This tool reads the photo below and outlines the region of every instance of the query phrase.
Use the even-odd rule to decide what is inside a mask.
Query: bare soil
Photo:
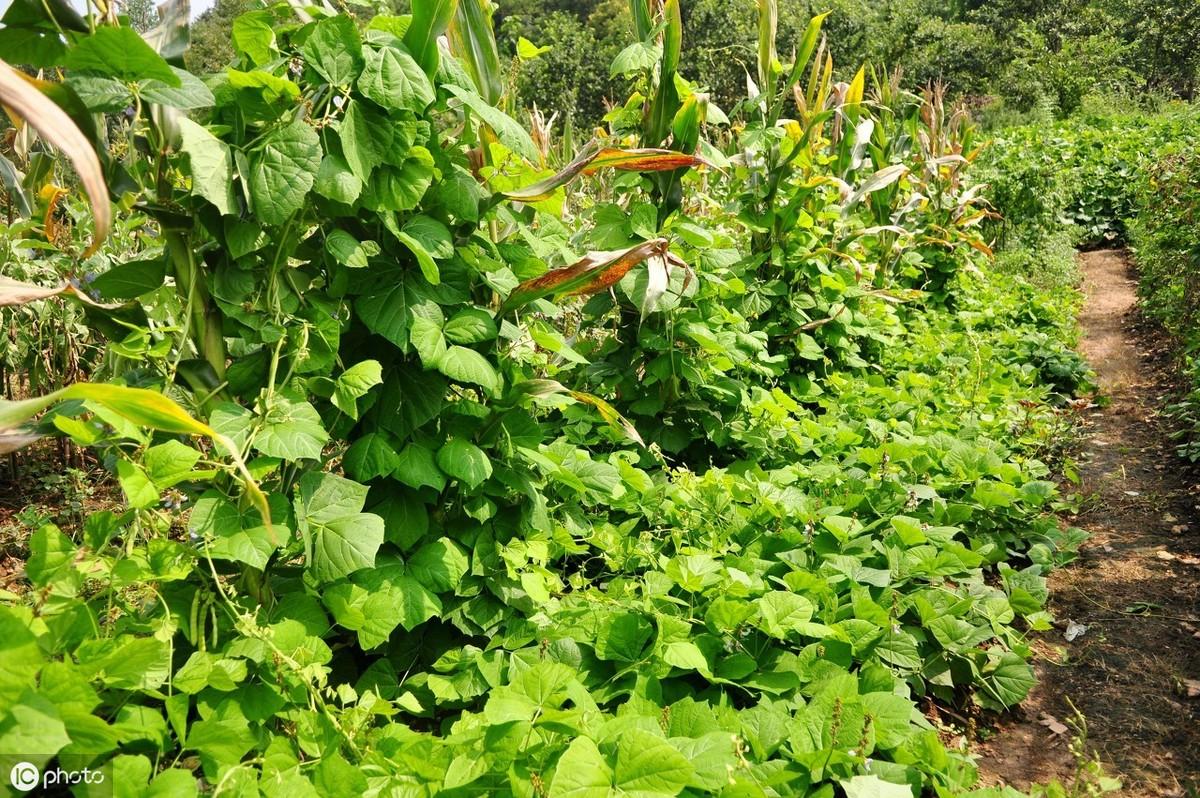
[[[1079,710],[1086,719],[1088,750],[1099,756],[1107,773],[1123,781],[1119,796],[1189,798],[1200,796],[1200,493],[1194,473],[1174,454],[1169,425],[1158,413],[1171,396],[1170,371],[1153,333],[1137,323],[1135,281],[1128,258],[1119,251],[1096,251],[1080,255],[1086,301],[1081,317],[1083,336],[1080,348],[1098,374],[1102,401],[1083,412],[1084,432],[1078,464],[1086,510],[1067,521],[1091,533],[1075,563],[1051,575],[1051,606],[1059,625],[1036,641],[1038,686],[1015,714],[999,719],[993,736],[979,747],[984,784],[1009,784],[1021,790],[1056,778],[1069,785],[1076,769],[1076,758],[1067,748],[1073,733],[1060,725]],[[1086,626],[1088,630],[1068,643],[1065,632],[1070,623]]]
[[[107,509],[119,511],[123,508],[122,495],[118,485],[97,462],[77,447],[64,447],[61,440],[44,439],[17,453],[0,456],[0,589],[18,593],[25,589],[23,580],[30,532],[43,523],[53,523],[69,534],[79,533],[88,515]]]

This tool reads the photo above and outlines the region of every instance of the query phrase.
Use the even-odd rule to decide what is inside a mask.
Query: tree
[[[511,53],[515,53],[515,43],[521,35],[551,49],[536,59],[523,63],[518,80],[518,92],[521,104],[527,107],[536,105],[548,115],[558,111],[561,119],[573,114],[578,124],[591,126],[597,123],[620,92],[620,85],[609,76],[610,65],[622,45],[619,41],[600,39],[593,28],[569,11],[554,11],[546,15],[533,18],[510,16],[505,22],[504,32]]]
[[[120,6],[121,12],[127,16],[131,27],[140,32],[144,32],[158,25],[158,14],[151,0],[124,0]]]
[[[998,74],[997,66],[1003,63],[1003,48],[986,27],[970,23],[948,21],[934,17],[924,19],[916,29],[896,64],[902,68],[911,85],[922,86],[937,82],[945,83],[953,95],[984,95],[991,89]]]
[[[1197,45],[1197,31],[1200,26],[1200,0],[1107,0],[1107,5],[1119,23],[1119,35],[1131,45],[1133,66],[1142,76],[1146,90],[1165,91],[1191,99],[1195,96],[1198,76],[1200,72],[1200,49]]]
[[[200,74],[210,73],[221,70],[231,62],[234,56],[231,40],[232,25],[235,18],[250,8],[250,0],[217,0],[214,6],[198,17],[191,27],[191,43],[185,57],[186,65],[189,71]]]

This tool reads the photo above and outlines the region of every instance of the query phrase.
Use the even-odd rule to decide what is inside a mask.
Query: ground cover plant
[[[630,92],[598,137],[562,157],[522,126],[485,1],[424,0],[408,14],[357,18],[282,5],[251,10],[232,22],[233,65],[212,75],[185,71],[182,20],[169,9],[144,38],[114,14],[81,17],[65,6],[15,3],[5,15],[0,58],[50,70],[39,83],[5,73],[0,89],[20,119],[74,158],[92,206],[67,237],[36,233],[9,245],[26,270],[0,284],[6,314],[49,306],[81,313],[99,355],[82,383],[0,404],[6,449],[45,435],[70,438],[114,475],[125,501],[82,522],[30,529],[24,574],[0,596],[0,754],[107,768],[123,794],[654,796],[903,796],[968,794],[977,779],[970,755],[936,722],[938,706],[971,716],[1015,706],[1033,684],[1026,633],[1047,627],[1045,574],[1080,542],[1054,515],[1068,399],[1088,384],[1063,296],[990,266],[981,191],[968,177],[978,149],[969,121],[934,88],[919,94],[868,68],[838,82],[818,15],[795,41],[779,41],[776,4],[758,3],[759,47],[749,97],[719,110],[680,67],[687,53],[679,4],[632,1],[635,35],[612,65]],[[13,165],[7,201],[33,210],[41,178]],[[87,148],[37,122],[58,108]],[[111,202],[120,228],[146,234],[103,244]]]
[[[1002,244],[1036,249],[1041,239],[1066,229],[1076,245],[1087,248],[1129,244],[1128,223],[1137,217],[1151,216],[1145,203],[1149,174],[1158,162],[1174,149],[1182,148],[1195,136],[1196,114],[1191,105],[1168,106],[1155,115],[1133,114],[1084,115],[1052,124],[1030,124],[994,133],[976,178],[987,183],[989,200],[998,214],[988,232]]]
[[[1195,156],[1198,117],[1191,106],[1177,106],[1155,115],[1086,116],[1050,125],[1029,125],[998,133],[978,176],[990,184],[989,196],[999,216],[987,224],[1002,246],[1001,259],[1040,279],[1059,274],[1056,282],[1071,282],[1071,246],[1091,247],[1129,245],[1142,276],[1139,286],[1142,311],[1165,330],[1174,341],[1184,387],[1180,400],[1166,409],[1178,424],[1179,453],[1194,461],[1197,457],[1196,341],[1194,332],[1197,296],[1194,278],[1197,255],[1194,228],[1197,204]]]

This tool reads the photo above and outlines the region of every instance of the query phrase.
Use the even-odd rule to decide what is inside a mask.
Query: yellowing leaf
[[[545,296],[582,295],[598,293],[615,284],[634,267],[652,257],[669,257],[668,240],[660,238],[647,241],[625,250],[591,252],[571,266],[554,270],[520,284],[509,296],[500,309],[499,316]]]
[[[523,36],[518,38],[517,51],[518,57],[524,61],[533,60],[554,49],[550,46],[538,46]]]
[[[278,544],[271,526],[269,508],[265,497],[249,470],[239,448],[235,443],[206,424],[195,419],[169,397],[151,390],[96,383],[77,383],[43,396],[20,401],[0,400],[0,452],[12,451],[37,440],[38,436],[31,434],[21,427],[36,415],[58,402],[73,399],[96,403],[140,426],[175,434],[198,435],[210,438],[227,453],[243,479],[245,490],[259,511],[274,543]]]
[[[555,190],[567,184],[580,174],[590,175],[607,168],[623,171],[646,172],[672,171],[677,169],[695,167],[706,163],[703,159],[695,155],[663,149],[650,148],[636,149],[600,148],[586,151],[559,172],[552,176],[524,188],[503,192],[504,197],[523,202],[534,202],[548,199]]]
[[[844,100],[844,105],[850,107],[859,105],[863,99],[865,83],[865,67],[861,67],[858,71],[847,88]]]
[[[27,78],[0,60],[0,101],[10,110],[10,114],[27,122],[48,142],[61,149],[75,167],[93,209],[94,223],[93,244],[83,253],[85,258],[95,252],[109,233],[112,219],[107,187],[98,158],[89,141],[65,112],[55,103],[31,85]]]

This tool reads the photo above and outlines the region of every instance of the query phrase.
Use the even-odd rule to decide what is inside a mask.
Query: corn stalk
[[[649,98],[644,104],[641,145],[646,148],[666,147],[685,155],[694,155],[699,144],[700,132],[706,120],[708,101],[705,95],[692,93],[685,98],[680,96],[677,75],[681,56],[683,25],[679,0],[666,0],[659,7],[656,0],[630,0],[636,35],[644,42],[657,34],[661,48],[659,64],[645,76],[650,87]],[[669,217],[682,206],[682,180],[689,166],[653,176],[654,198],[658,210],[657,224],[660,230]]]

